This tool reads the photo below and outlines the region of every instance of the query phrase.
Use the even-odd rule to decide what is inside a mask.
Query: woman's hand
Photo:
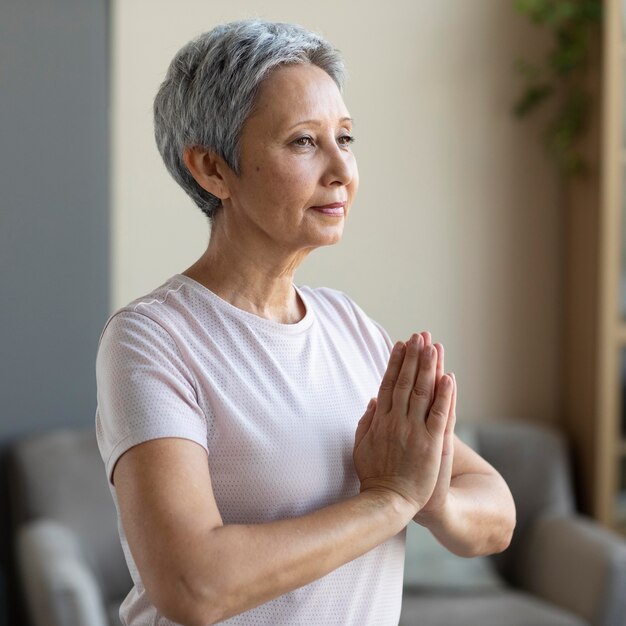
[[[454,384],[451,403],[445,432],[440,469],[436,485],[431,497],[424,507],[417,514],[414,519],[417,523],[424,523],[429,519],[439,516],[443,516],[449,498],[454,456],[454,443],[455,437],[457,386],[454,374],[450,374]],[[444,347],[437,342],[434,346],[437,352],[436,385],[441,380],[444,370]],[[421,333],[425,346],[431,345],[431,335],[427,332]]]
[[[515,526],[515,506],[509,489],[499,473],[474,451],[455,437],[457,387],[455,377],[451,374],[454,386],[442,452],[442,458],[437,483],[429,501],[414,517],[414,521],[428,528],[441,544],[455,554],[465,557],[481,556],[500,552],[508,546]],[[444,370],[444,349],[440,344],[435,344],[438,356],[436,380],[440,380]],[[430,333],[423,332],[424,346],[431,343]]]
[[[371,403],[358,425],[355,437],[354,460],[357,473],[361,481],[361,490],[384,490],[397,492],[413,505],[417,513],[429,503],[438,484],[441,468],[445,434],[452,407],[454,380],[448,375],[442,375],[437,383],[438,350],[431,345],[425,345],[424,336],[414,334],[406,344],[400,342],[395,345],[376,400]]]

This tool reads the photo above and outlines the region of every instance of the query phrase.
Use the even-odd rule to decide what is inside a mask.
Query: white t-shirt
[[[208,462],[216,501],[224,523],[250,524],[300,516],[359,493],[359,484],[352,457],[355,428],[370,398],[376,395],[388,360],[391,343],[384,331],[344,294],[330,289],[296,288],[307,309],[303,319],[294,324],[280,324],[236,308],[190,278],[177,274],[156,290],[112,315],[102,334],[97,361],[98,403],[96,422],[98,442],[109,479],[121,454],[139,442],[162,437],[182,437],[196,442],[208,450]],[[369,552],[312,583],[223,622],[232,625],[396,626],[400,616],[405,538],[404,531]],[[129,626],[169,626],[173,623],[159,614],[146,595],[118,516],[120,537],[134,585],[121,607],[121,620]],[[108,482],[117,507],[115,487]]]

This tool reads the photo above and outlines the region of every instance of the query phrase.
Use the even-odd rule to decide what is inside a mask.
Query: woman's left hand
[[[501,552],[509,546],[515,525],[515,506],[510,490],[498,472],[473,450],[455,437],[457,385],[454,373],[449,373],[453,385],[441,453],[439,470],[431,496],[413,518],[415,522],[427,528],[445,548],[454,554],[464,557],[483,556]],[[435,380],[437,385],[444,374],[444,350],[442,344],[434,344],[437,355],[437,363],[435,371]],[[422,350],[431,343],[430,333],[422,332]]]
[[[429,529],[441,544],[453,553],[465,557],[481,556],[501,552],[509,545],[515,525],[515,505],[508,486],[498,472],[473,450],[455,437],[457,386],[455,375],[450,373],[453,385],[441,454],[441,460],[433,491],[430,497],[414,517],[414,521]],[[434,344],[437,355],[435,374],[436,384],[441,380],[444,370],[444,352],[442,344]],[[422,332],[422,350],[431,343],[430,333]]]
[[[451,373],[454,383],[452,399],[444,439],[440,471],[433,494],[427,503],[414,517],[414,521],[424,525],[444,515],[449,498],[454,456],[454,442],[455,434],[457,386],[455,376]],[[436,374],[436,385],[444,374],[444,349],[441,343],[434,344],[438,356]],[[432,341],[430,333],[426,331],[421,333],[424,340],[424,346],[430,345]]]
[[[443,521],[449,501],[454,457],[454,442],[455,436],[457,385],[454,374],[450,373],[454,383],[452,399],[444,436],[440,469],[434,490],[430,498],[412,520],[426,526],[438,521]],[[435,383],[437,385],[444,373],[444,349],[441,343],[434,344],[437,354],[437,361]],[[424,340],[422,350],[432,343],[431,335],[427,330],[421,333]]]

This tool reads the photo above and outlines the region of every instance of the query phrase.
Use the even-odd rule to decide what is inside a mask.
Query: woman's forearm
[[[298,518],[251,525],[224,525],[213,492],[205,448],[184,438],[162,437],[132,447],[118,459],[113,476],[121,518],[130,549],[149,598],[159,611],[176,623],[192,626],[206,626],[240,613],[311,582],[366,553],[400,532],[431,497],[439,472],[453,386],[451,378],[445,375],[435,389],[436,350],[421,350],[416,335],[406,344],[398,344],[393,351],[376,400],[371,402],[357,425],[352,458],[362,493]]]
[[[189,542],[190,551],[179,560],[187,565],[177,581],[177,605],[187,615],[200,616],[197,624],[211,624],[245,611],[313,581],[367,552],[401,531],[415,514],[415,508],[404,498],[392,492],[371,490],[302,517],[255,525],[226,525],[209,530],[199,546],[197,541]]]
[[[464,474],[454,477],[451,482],[449,496],[445,509],[436,515],[426,515],[419,513],[414,517],[415,521],[428,528],[441,544],[453,553],[463,557],[482,556],[501,552],[509,545],[515,525],[515,506],[509,488],[498,473],[485,474]]]

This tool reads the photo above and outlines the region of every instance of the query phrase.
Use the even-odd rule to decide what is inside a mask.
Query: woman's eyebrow
[[[303,120],[298,122],[286,130],[290,131],[295,128],[302,125],[307,124],[313,125],[320,126],[322,125],[322,121],[318,119],[309,119]],[[339,119],[339,122],[349,122],[354,124],[353,118],[349,117],[343,117]]]

